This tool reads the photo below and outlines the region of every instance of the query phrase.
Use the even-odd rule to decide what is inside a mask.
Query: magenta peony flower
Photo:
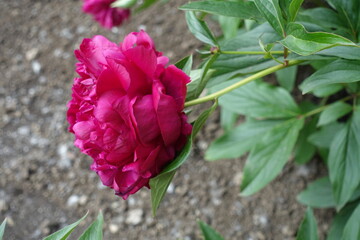
[[[159,174],[164,167],[175,158],[176,153],[182,149],[192,128],[183,112],[186,93],[186,85],[189,81],[189,77],[173,65],[166,67],[169,59],[156,51],[153,41],[145,32],[141,32],[128,34],[123,42],[118,45],[101,36],[96,36],[90,39],[84,39],[79,50],[74,51],[79,62],[76,66],[76,70],[80,77],[74,79],[72,99],[68,104],[67,118],[70,125],[69,130],[75,134],[75,144],[81,151],[94,159],[91,169],[97,172],[103,184],[114,189],[115,193],[126,199],[129,195],[134,193],[144,186],[149,187],[149,179]]]
[[[86,13],[93,15],[95,20],[101,24],[104,27],[109,29],[115,26],[121,25],[123,21],[127,19],[130,15],[130,9],[112,8],[110,5],[116,0],[83,0],[83,11]]]

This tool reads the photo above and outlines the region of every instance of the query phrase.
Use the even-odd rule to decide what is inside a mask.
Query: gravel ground
[[[73,0],[59,1],[41,0],[0,0],[0,72],[2,80],[0,84],[0,219],[9,218],[4,240],[39,239],[78,219],[89,210],[90,214],[86,223],[94,219],[101,208],[105,216],[104,239],[201,239],[196,221],[200,219],[215,227],[227,239],[261,240],[266,239],[294,239],[305,208],[296,202],[295,197],[309,182],[323,173],[320,160],[306,166],[300,166],[290,163],[276,180],[259,193],[251,197],[245,198],[239,196],[239,187],[242,176],[241,172],[245,159],[228,160],[211,163],[203,161],[203,153],[210,141],[220,134],[217,113],[212,117],[196,141],[196,146],[190,159],[178,172],[155,218],[151,214],[149,190],[143,189],[126,201],[114,195],[111,189],[104,188],[95,173],[88,169],[92,160],[73,146],[73,135],[67,132],[66,114],[66,103],[70,100],[72,80],[75,76],[73,50],[78,47],[83,38],[101,34],[118,43],[129,32],[145,28],[154,39],[158,48],[174,62],[190,53],[200,46],[198,41],[188,32],[183,13],[175,8],[186,1],[173,0],[164,6],[159,4],[132,18],[125,26],[108,31],[102,29],[86,15],[80,12],[81,2]],[[332,211],[316,211],[321,235],[328,229]],[[80,234],[76,231],[73,240]]]

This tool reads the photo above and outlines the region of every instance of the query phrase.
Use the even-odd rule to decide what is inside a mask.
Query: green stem
[[[327,108],[333,104],[334,103],[330,103],[330,104],[325,105],[315,109],[308,112],[303,115],[300,116],[300,118],[304,118],[312,116],[319,113],[323,111]],[[355,99],[360,95],[360,91],[359,93],[354,94],[346,97],[339,100],[337,101],[339,102],[343,102],[349,100],[353,98]]]
[[[279,55],[283,55],[284,53],[284,51],[272,51],[268,52],[260,51],[222,51],[221,49],[220,53],[223,54],[240,55],[265,55],[269,53],[272,54]]]
[[[199,98],[186,102],[185,103],[185,107],[187,107],[195,105],[206,102],[212,100],[214,100],[227,93],[234,90],[239,87],[244,85],[250,82],[270,74],[277,71],[293,65],[296,65],[304,61],[297,60],[289,61],[289,62],[287,66],[283,65],[277,65],[261,71],[242,80],[219,91],[216,92],[201,98]]]

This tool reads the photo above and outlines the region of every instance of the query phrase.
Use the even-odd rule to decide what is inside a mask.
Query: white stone
[[[119,230],[119,229],[118,225],[110,223],[112,224],[109,225],[109,229],[112,234],[114,234],[118,232]]]
[[[171,182],[167,190],[167,193],[172,194],[170,193],[174,193],[175,189],[173,182],[172,184]]]
[[[32,69],[35,74],[39,74],[41,70],[41,68],[42,68],[40,63],[39,62],[35,60],[35,61],[32,62]]]
[[[142,222],[143,212],[143,210],[141,209],[133,209],[128,212],[128,215],[125,221],[127,224],[132,225],[137,225]]]
[[[39,49],[35,48],[31,48],[33,49],[28,50],[25,55],[26,59],[29,61],[34,60],[37,55],[39,51]]]
[[[79,198],[80,199],[78,195],[72,195],[68,198],[67,203],[67,205],[70,207],[77,206],[79,202]]]

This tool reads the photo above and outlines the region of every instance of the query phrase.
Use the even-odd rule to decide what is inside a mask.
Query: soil
[[[73,146],[73,135],[67,132],[68,125],[65,118],[66,104],[70,100],[72,80],[75,76],[73,50],[78,47],[83,38],[99,34],[104,35],[113,41],[120,42],[127,33],[145,28],[154,39],[158,49],[175,62],[191,53],[202,45],[188,32],[183,13],[175,8],[188,0],[173,0],[164,5],[157,4],[144,12],[131,18],[126,25],[111,31],[103,29],[88,16],[81,12],[81,1],[21,0],[6,1],[0,0],[0,71],[1,75],[0,88],[0,221],[8,217],[4,240],[39,239],[75,221],[89,211],[85,226],[102,210],[105,218],[104,239],[182,239],[187,240],[202,239],[196,221],[202,220],[213,226],[227,239],[261,240],[266,239],[295,239],[297,229],[306,209],[296,201],[296,195],[311,181],[324,173],[321,162],[316,160],[303,167],[290,162],[279,177],[264,189],[255,195],[247,198],[239,196],[239,190],[245,158],[208,163],[203,158],[203,153],[210,142],[220,134],[217,114],[212,116],[196,141],[195,148],[190,158],[179,170],[155,218],[151,215],[150,190],[143,189],[125,201],[114,195],[113,190],[103,187],[95,172],[88,170],[92,160]],[[315,210],[322,238],[329,227],[332,211]],[[79,236],[79,231],[75,231],[72,240]]]

